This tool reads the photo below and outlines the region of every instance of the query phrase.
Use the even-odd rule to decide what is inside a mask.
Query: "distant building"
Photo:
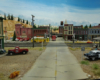
[[[4,50],[4,42],[3,29],[3,17],[0,17],[0,49],[2,49],[3,48]]]
[[[74,29],[75,39],[80,40],[87,40],[88,36],[88,29],[84,29],[83,26],[83,25],[79,26],[73,26]]]
[[[64,31],[63,21],[61,21],[59,28],[59,34],[62,34],[63,37],[63,31],[64,33],[63,29]]]
[[[73,24],[67,24],[67,21],[65,19],[64,30],[63,36],[65,40],[72,40],[73,32]]]
[[[100,37],[100,23],[98,26],[94,26],[88,29],[88,39],[93,40],[93,38],[98,37]]]
[[[33,28],[26,28],[23,26],[21,25],[23,24],[16,24],[15,27],[15,32],[17,37],[25,37],[32,38],[33,36]],[[46,33],[48,37],[49,34],[49,28],[48,30],[49,26],[44,26],[46,27],[42,26],[38,28],[34,28],[34,36],[44,36],[45,32]]]

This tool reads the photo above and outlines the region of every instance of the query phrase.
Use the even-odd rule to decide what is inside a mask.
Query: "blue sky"
[[[32,13],[35,17],[34,20],[35,18],[35,24],[40,25],[46,25],[50,24],[55,26],[59,26],[60,25],[60,21],[65,21],[65,18],[69,24],[80,25],[87,25],[91,24],[94,25],[98,25],[100,22],[100,0],[0,0],[0,14],[6,13],[8,16],[8,13],[12,14],[16,17],[18,17],[18,16],[23,19],[31,21],[31,17]]]

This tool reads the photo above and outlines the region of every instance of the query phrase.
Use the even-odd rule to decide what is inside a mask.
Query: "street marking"
[[[55,71],[55,77],[57,75],[57,71]]]

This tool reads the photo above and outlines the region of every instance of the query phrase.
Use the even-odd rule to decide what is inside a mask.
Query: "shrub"
[[[99,65],[97,64],[93,64],[92,67],[94,69],[99,69]]]
[[[81,64],[89,65],[89,61],[81,61]]]
[[[42,48],[40,48],[39,51],[42,51]]]

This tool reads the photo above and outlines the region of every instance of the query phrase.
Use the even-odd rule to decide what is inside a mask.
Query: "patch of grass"
[[[40,48],[39,51],[42,51],[44,49]]]
[[[12,80],[10,79],[4,75],[5,74],[0,73],[0,80]]]
[[[93,72],[96,76],[100,76],[100,69],[96,70],[93,71]]]
[[[25,49],[26,48],[30,50],[38,50],[42,47],[20,47],[21,50],[22,48]],[[7,51],[10,49],[15,49],[15,47],[5,47],[3,48]],[[43,47],[44,50],[46,47]]]
[[[88,65],[89,65],[89,61],[81,61],[81,64]]]
[[[75,48],[69,47],[70,50],[75,51],[81,48]]]
[[[93,64],[92,67],[94,69],[99,69],[99,65],[97,64]]]

